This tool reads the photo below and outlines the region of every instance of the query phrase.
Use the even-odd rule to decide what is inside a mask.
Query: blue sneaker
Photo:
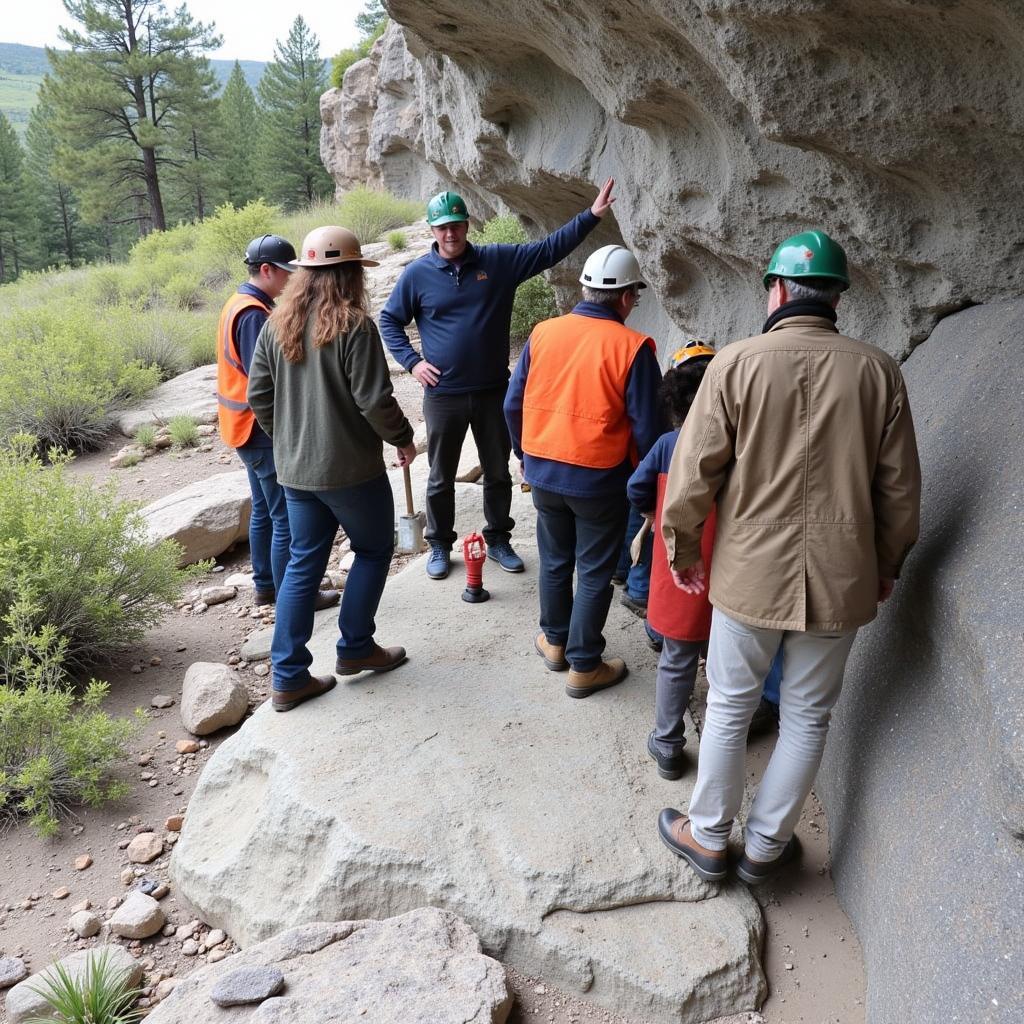
[[[519,573],[524,571],[525,567],[523,561],[516,553],[508,541],[489,545],[487,549],[487,557],[496,561],[503,570],[510,573]]]
[[[449,573],[451,557],[449,549],[435,543],[430,542],[430,553],[426,565],[426,571],[428,576],[433,579],[445,579]]]

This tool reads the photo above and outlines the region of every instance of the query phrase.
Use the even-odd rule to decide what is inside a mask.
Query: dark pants
[[[603,631],[612,596],[611,579],[617,560],[625,526],[626,506],[620,498],[576,498],[533,487],[532,495],[537,514],[537,537],[540,560],[540,625],[549,643],[565,646],[567,659],[574,671],[587,672],[599,667],[605,647]],[[573,569],[576,573],[576,590],[573,594]]]
[[[506,388],[502,388],[459,394],[440,394],[429,388],[424,391],[423,413],[427,429],[429,472],[426,499],[427,529],[425,539],[450,549],[457,539],[455,528],[455,479],[467,430],[472,430],[483,473],[483,508],[486,525],[483,534],[488,545],[509,541],[514,522],[510,515],[512,482],[508,467],[511,445],[503,409]]]
[[[249,525],[249,537],[254,586],[257,591],[275,592],[281,587],[289,558],[290,534],[287,506],[283,489],[277,480],[273,449],[268,446],[250,446],[236,449],[237,454],[245,466],[252,496],[252,507]]]
[[[617,574],[626,581],[626,590],[630,597],[641,603],[646,604],[649,596],[651,567],[654,535],[653,529],[648,534],[641,548],[640,557],[637,565],[632,565],[631,547],[633,540],[643,524],[643,515],[630,504],[627,521],[625,536],[616,568]]]
[[[277,598],[276,619],[271,652],[274,688],[280,690],[299,689],[308,682],[312,657],[307,647],[314,624],[314,603],[339,524],[346,530],[355,558],[346,580],[339,612],[338,657],[350,659],[364,658],[374,650],[375,615],[383,592],[394,547],[394,503],[387,476],[383,474],[367,483],[325,491],[307,491],[284,487],[292,533],[291,557]]]

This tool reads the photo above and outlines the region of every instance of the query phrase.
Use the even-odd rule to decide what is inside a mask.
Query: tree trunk
[[[62,186],[58,184],[58,197],[60,208],[62,225],[65,241],[65,250],[68,262],[73,265],[74,261],[74,245],[73,234],[71,228],[67,199]]]

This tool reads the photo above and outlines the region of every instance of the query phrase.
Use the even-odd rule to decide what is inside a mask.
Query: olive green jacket
[[[368,316],[362,325],[318,349],[310,340],[311,317],[306,330],[304,359],[296,364],[286,361],[276,340],[272,320],[268,320],[259,336],[250,369],[247,398],[260,425],[272,439],[278,482],[300,490],[325,490],[358,485],[385,473],[382,441],[395,446],[410,445],[414,431],[395,399],[382,343],[376,324]]]
[[[712,359],[680,434],[667,480],[661,525],[671,566],[680,570],[698,561],[702,526],[714,503],[718,514],[709,593],[712,604],[731,617],[754,626],[797,631],[846,631],[867,623],[876,616],[879,577],[895,578],[918,535],[921,479],[914,429],[906,390],[898,364],[878,348],[840,335],[829,319],[795,315],[778,322],[768,333],[729,345]]]

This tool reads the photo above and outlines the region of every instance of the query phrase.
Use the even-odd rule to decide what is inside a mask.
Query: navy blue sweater
[[[658,482],[659,475],[668,473],[677,441],[681,430],[677,428],[661,435],[640,462],[628,480],[627,495],[631,504],[641,513],[652,513],[656,510]]]
[[[243,311],[236,319],[234,328],[236,345],[245,373],[249,374],[257,339],[267,319],[269,314],[259,308],[250,308]],[[249,439],[243,447],[272,447],[272,440],[255,421]],[[274,301],[257,286],[245,281],[237,290],[239,293],[254,296],[270,308],[274,307]]]
[[[596,469],[523,454],[521,445],[523,400],[530,363],[530,346],[528,342],[517,364],[509,384],[504,406],[505,415],[516,457],[523,462],[525,479],[531,486],[574,497],[625,496],[626,483],[634,469],[629,456],[619,465],[608,469]],[[632,435],[641,459],[647,453],[662,429],[657,397],[661,374],[656,354],[645,344],[638,352],[628,375],[625,396],[626,411],[632,427]],[[622,321],[612,310],[598,304],[581,301],[571,312],[585,316]]]
[[[409,371],[422,358],[442,370],[436,393],[458,393],[503,387],[509,379],[509,332],[515,291],[519,284],[558,263],[573,251],[600,222],[588,209],[541,241],[523,244],[468,245],[458,268],[438,254],[436,242],[430,252],[407,265],[378,318],[383,340],[396,360]],[[414,351],[404,328],[415,319],[422,340],[422,356]]]

